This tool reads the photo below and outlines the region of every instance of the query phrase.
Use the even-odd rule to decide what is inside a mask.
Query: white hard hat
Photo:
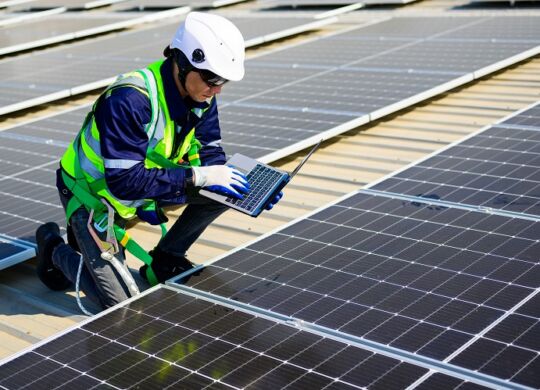
[[[225,79],[233,81],[240,81],[244,75],[245,44],[242,34],[234,24],[223,17],[217,15],[197,12],[190,12],[175,34],[169,48],[181,50],[195,68],[208,70]]]

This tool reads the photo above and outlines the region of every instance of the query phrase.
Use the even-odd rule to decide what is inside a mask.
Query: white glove
[[[193,175],[193,182],[195,187],[202,187],[212,192],[214,192],[239,199],[243,198],[242,194],[246,194],[249,190],[249,185],[245,176],[237,170],[229,166],[223,165],[216,165],[212,166],[192,167]]]

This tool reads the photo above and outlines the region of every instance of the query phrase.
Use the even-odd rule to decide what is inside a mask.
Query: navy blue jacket
[[[145,169],[144,162],[149,140],[144,130],[145,124],[150,123],[151,113],[150,101],[145,95],[133,88],[117,88],[108,98],[100,100],[95,112],[95,120],[100,132],[100,144],[102,156],[106,160],[133,160],[135,165],[128,168],[105,168],[105,178],[109,189],[117,198],[126,200],[151,199],[175,203],[184,203],[186,199],[185,192],[186,173],[191,174],[191,170],[163,168]],[[171,119],[181,126],[181,132],[175,136],[180,137],[178,145],[182,145],[182,139],[195,126],[195,137],[203,144],[199,153],[202,165],[216,165],[225,163],[225,153],[219,145],[221,138],[216,99],[212,99],[208,109],[200,119],[190,111],[193,107],[208,108],[208,103],[198,103],[189,98],[183,99],[175,84],[172,72],[172,61],[168,58],[160,68],[164,86],[164,91]]]

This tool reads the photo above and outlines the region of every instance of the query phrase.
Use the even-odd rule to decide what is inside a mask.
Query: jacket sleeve
[[[151,109],[149,100],[144,94],[132,88],[117,88],[111,95],[99,102],[95,115],[96,123],[100,131],[100,145],[105,167],[105,177],[108,187],[112,194],[120,199],[128,200],[147,199],[165,199],[182,203],[185,198],[185,171],[181,169],[147,169],[144,164],[149,141],[145,131],[145,124],[149,123],[151,116]]]
[[[221,135],[216,98],[213,98],[211,102],[210,106],[203,116],[201,120],[196,126],[195,137],[201,142],[202,146],[199,152],[201,162],[203,166],[214,165],[223,165],[226,161],[225,153],[221,145]]]

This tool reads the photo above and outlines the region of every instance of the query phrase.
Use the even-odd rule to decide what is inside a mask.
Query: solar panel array
[[[426,368],[346,342],[304,330],[293,325],[187,295],[162,287],[79,326],[47,343],[43,344],[0,366],[0,387],[7,389],[26,388],[70,389],[77,388],[126,388],[134,386],[138,388],[190,388],[227,389],[231,388],[346,389],[366,388],[387,390],[405,388],[422,378],[429,382],[429,386],[456,388],[460,386],[479,390],[484,388],[458,378],[433,372]]]
[[[413,196],[384,192],[396,180],[392,176],[369,189],[352,194],[346,198],[228,255],[200,269],[186,281],[180,278],[178,288],[211,294],[296,320],[305,321],[317,329],[330,329],[360,342],[374,342],[382,348],[396,348],[413,359],[434,359],[471,378],[480,378],[502,388],[540,388],[540,348],[540,218],[519,212],[487,212],[473,202],[455,203],[438,201],[437,190]],[[475,139],[513,142],[511,137],[503,138],[491,133],[507,127],[530,132],[534,136],[525,138],[520,133],[513,134],[522,141],[520,152],[526,157],[517,167],[538,173],[538,167],[530,154],[540,152],[539,126],[540,120],[538,104],[435,156],[440,163],[453,160],[453,154],[446,153]],[[474,167],[490,161],[477,159],[474,148],[472,153],[460,156]],[[456,180],[470,177],[467,168],[462,166],[449,174]],[[421,163],[395,176],[411,171],[419,175],[432,172]],[[537,196],[523,212],[538,208],[540,200]],[[498,156],[495,151],[482,145],[488,156]],[[511,166],[516,163],[510,159],[497,164]],[[400,183],[401,190],[411,187],[411,183]],[[505,178],[501,177],[490,177],[490,184]],[[480,198],[483,189],[476,188]],[[506,146],[500,150],[513,150]]]
[[[539,207],[540,104],[481,132],[367,189],[353,194],[171,283],[171,287],[159,287],[0,364],[0,388],[53,388],[96,387],[277,388],[470,389],[499,388],[519,389],[540,388],[540,232]],[[538,52],[539,25],[534,17],[400,18],[343,33],[256,58],[248,62],[248,78],[223,95],[221,114],[227,150],[270,159],[309,144],[314,138],[328,137]],[[40,222],[64,219],[53,181],[57,160],[78,129],[87,108],[83,108],[2,131],[1,193],[7,201],[1,207],[0,256],[21,257],[32,247],[33,233]],[[71,46],[68,59],[83,70],[85,44]],[[118,51],[112,62],[124,67],[131,57]],[[126,47],[136,46],[135,34],[119,34]],[[106,59],[97,57],[88,66],[88,73]],[[68,90],[71,83],[67,69],[61,71]],[[2,83],[17,92],[17,79]],[[344,96],[329,95],[339,89]]]

